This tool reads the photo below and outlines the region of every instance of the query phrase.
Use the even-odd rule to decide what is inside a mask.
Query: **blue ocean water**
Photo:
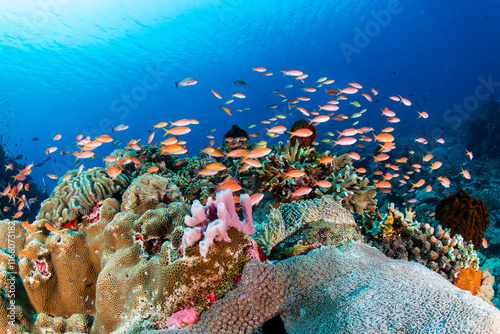
[[[233,123],[265,135],[265,126],[259,121],[283,112],[288,118],[278,122],[288,127],[301,116],[296,110],[290,117],[288,109],[272,91],[278,89],[288,95],[304,95],[299,86],[315,87],[317,78],[324,76],[335,80],[330,89],[345,88],[348,82],[361,83],[367,91],[372,87],[378,90],[381,102],[359,118],[359,126],[387,126],[379,111],[390,95],[401,95],[413,101],[413,110],[398,114],[402,122],[394,125],[396,133],[426,131],[440,128],[451,136],[461,129],[461,123],[473,115],[478,105],[499,97],[500,67],[499,53],[500,11],[498,1],[444,1],[246,1],[238,0],[216,1],[104,1],[34,0],[20,2],[2,1],[0,13],[0,109],[3,143],[12,155],[24,154],[20,161],[27,163],[44,161],[47,147],[57,146],[59,150],[75,151],[75,135],[80,134],[95,136],[108,133],[125,144],[131,138],[146,140],[155,123],[193,117],[201,122],[185,138],[190,154],[195,154],[211,141],[206,137],[212,128],[216,146]],[[32,172],[39,184],[45,173],[60,175],[73,166],[74,156],[61,156],[56,153],[53,158]],[[234,111],[230,117],[219,106],[233,93],[243,93],[247,97],[227,106]],[[329,99],[319,92],[310,94],[311,101],[301,103],[308,111]],[[309,75],[303,84],[279,72],[293,68]],[[191,76],[199,82],[193,86],[176,88],[174,82]],[[251,68],[261,66],[274,73],[272,77],[262,77]],[[425,122],[417,122],[415,109],[428,112],[430,116]],[[125,123],[131,127],[125,132],[111,132],[111,127]],[[113,149],[109,145],[96,151],[99,157],[107,155]],[[86,167],[103,164],[101,158],[85,161]],[[351,124],[335,124],[327,130],[342,130]],[[210,92],[211,88],[222,94],[223,100],[216,99]],[[465,103],[467,109],[461,113],[452,108]],[[490,84],[479,95],[475,90],[486,82]],[[49,192],[56,182],[45,178]],[[248,86],[234,85],[236,79],[244,80]],[[267,109],[268,104],[280,104],[279,109]],[[63,136],[57,143],[51,140],[57,133]],[[352,108],[343,110],[348,116],[356,110]],[[250,107],[248,111],[234,112],[237,108]],[[247,128],[253,122],[258,125],[252,130]],[[286,84],[293,84],[294,88],[284,89]]]

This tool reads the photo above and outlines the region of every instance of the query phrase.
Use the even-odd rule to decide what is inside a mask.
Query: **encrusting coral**
[[[74,175],[66,180],[61,179],[52,192],[51,196],[42,203],[40,211],[36,219],[39,220],[45,219],[55,225],[61,227],[65,224],[91,212],[94,205],[100,201],[114,196],[114,195],[123,191],[127,188],[130,182],[126,176],[121,174],[114,178],[110,178],[107,174],[106,169],[96,167],[83,172],[79,176],[75,170],[68,172]]]

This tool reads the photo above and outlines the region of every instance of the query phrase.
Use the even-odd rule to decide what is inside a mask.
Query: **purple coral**
[[[209,247],[215,241],[231,241],[226,231],[231,227],[234,227],[247,235],[251,235],[255,233],[255,228],[253,224],[251,202],[250,197],[247,193],[240,196],[240,202],[243,209],[244,216],[244,220],[240,221],[236,210],[232,192],[228,188],[217,193],[215,201],[209,197],[205,206],[204,206],[196,199],[191,208],[191,216],[185,216],[185,224],[194,228],[185,228],[181,250],[187,245],[193,245],[197,240],[204,239],[199,243],[200,253],[205,258]]]

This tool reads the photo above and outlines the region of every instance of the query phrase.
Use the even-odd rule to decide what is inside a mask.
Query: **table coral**
[[[328,246],[297,257],[282,261],[275,265],[264,265],[255,260],[249,262],[243,272],[241,283],[223,299],[217,302],[202,315],[199,322],[181,330],[143,331],[142,334],[165,333],[205,334],[212,333],[257,333],[266,321],[276,316],[281,316],[288,334],[373,333],[400,333],[404,332],[421,333],[472,333],[495,334],[500,327],[500,311],[485,302],[458,288],[432,271],[417,263],[390,259],[374,248],[361,243],[351,242],[339,248]]]
[[[62,226],[63,224],[76,219],[80,216],[90,213],[94,205],[98,202],[107,198],[112,197],[117,193],[124,191],[129,186],[129,180],[126,176],[121,174],[114,178],[110,178],[105,169],[96,167],[83,172],[78,177],[75,170],[70,172],[74,175],[65,181],[61,179],[49,198],[42,203],[40,211],[37,216],[37,220],[45,219],[58,226]]]

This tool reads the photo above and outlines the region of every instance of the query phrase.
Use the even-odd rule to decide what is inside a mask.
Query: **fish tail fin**
[[[175,81],[176,88],[178,88],[178,83],[179,82]]]
[[[234,85],[238,84],[236,83],[238,82],[234,81]]]

